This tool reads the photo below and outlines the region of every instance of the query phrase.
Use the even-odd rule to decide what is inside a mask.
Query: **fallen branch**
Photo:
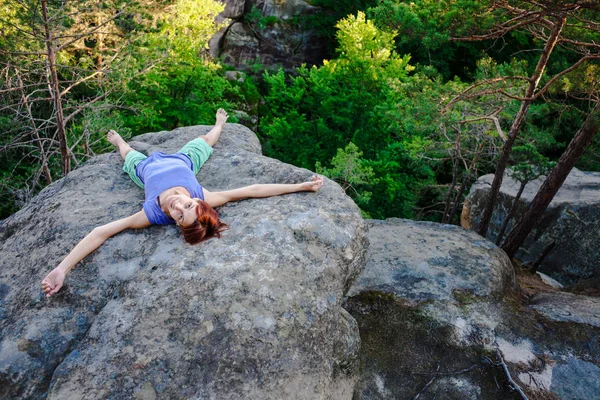
[[[499,363],[502,367],[506,375],[510,385],[519,393],[524,400],[528,400],[528,398],[521,388],[520,387],[513,379],[511,375],[499,349],[498,350],[497,348],[496,353],[500,361]]]
[[[448,372],[433,372],[429,373],[423,372],[414,372],[411,374],[416,375],[425,375],[442,376],[446,376],[457,375],[465,373],[470,371],[474,369],[479,365],[475,364],[469,367],[458,371]]]
[[[417,400],[420,396],[437,378],[435,376],[429,380],[426,385],[422,388],[420,392],[416,394],[416,395],[413,399],[413,400]],[[440,364],[439,361],[436,369],[436,373],[440,368]]]
[[[424,391],[437,379],[437,377],[433,377],[421,390],[413,399],[413,400],[417,400]]]

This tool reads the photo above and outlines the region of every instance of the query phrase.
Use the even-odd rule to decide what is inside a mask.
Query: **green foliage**
[[[371,190],[374,194],[371,201],[366,209],[373,218],[382,219],[393,216],[411,218],[415,215],[415,207],[419,190],[422,186],[432,182],[433,174],[430,166],[415,156],[412,152],[408,150],[406,144],[401,142],[395,142],[390,144],[378,154],[376,159],[365,164],[372,168],[376,178]]]
[[[542,175],[545,175],[554,167],[555,163],[548,160],[548,158],[539,153],[538,149],[531,143],[520,146],[515,146],[511,155],[514,163],[510,170],[510,176],[522,183],[526,183],[536,179]]]
[[[75,167],[91,155],[109,148],[103,137],[108,129],[118,129],[125,137],[151,130],[170,129],[181,124],[213,123],[215,110],[222,105],[230,110],[232,102],[225,99],[242,99],[236,87],[224,79],[219,66],[204,61],[200,54],[207,46],[208,40],[218,29],[212,18],[225,7],[221,3],[211,0],[186,0],[124,3],[119,1],[95,2],[48,2],[51,19],[46,21],[41,18],[40,3],[29,0],[19,2],[0,0],[0,28],[3,34],[0,40],[4,49],[22,53],[0,53],[0,102],[0,117],[5,127],[0,143],[0,170],[2,194],[13,201],[26,201],[41,188],[46,175],[43,165],[45,159],[53,180],[61,178],[60,154],[57,150],[55,105],[49,98],[45,54],[44,24],[50,24],[49,29],[61,33],[55,40],[58,82],[64,114],[68,121],[65,127],[67,144],[71,152],[71,161]],[[0,211],[15,210],[12,203]],[[22,94],[18,87],[22,80],[24,89]],[[23,111],[30,108],[31,115]],[[24,97],[29,105],[22,104]],[[39,145],[44,145],[42,155]]]
[[[486,45],[472,43],[448,42],[451,36],[469,35],[473,29],[490,23],[489,19],[482,21],[479,17],[487,8],[486,2],[471,0],[444,0],[440,1],[422,0],[407,1],[389,0],[381,0],[375,6],[368,9],[368,15],[381,27],[397,30],[398,34],[396,41],[397,50],[403,53],[410,53],[418,63],[435,67],[447,79],[457,76],[466,77],[475,69],[475,64]],[[457,64],[454,60],[461,60]]]
[[[209,39],[218,31],[221,26],[214,23],[214,17],[220,13],[225,8],[222,3],[212,0],[176,0],[173,8],[163,24],[161,31],[149,39],[151,44],[157,44],[163,39],[167,42],[163,44],[165,46],[169,56],[181,61],[186,61],[192,63],[198,62],[198,54],[200,50],[207,49]]]
[[[374,36],[372,22],[364,20],[364,14],[341,21],[340,35],[342,39],[340,47],[340,58],[327,62],[320,68],[299,68],[297,77],[289,77],[282,71],[273,75],[266,73],[264,77],[268,90],[265,96],[266,105],[272,114],[262,118],[261,129],[268,139],[268,145],[272,153],[283,156],[299,165],[312,168],[316,161],[330,160],[339,148],[343,148],[352,140],[368,157],[372,158],[381,146],[378,140],[389,141],[387,121],[380,117],[383,110],[392,108],[399,97],[398,86],[412,68],[408,64],[408,57],[401,57],[389,50],[391,35]],[[288,139],[292,134],[301,146],[291,143]],[[389,39],[387,43],[381,41],[381,37]]]
[[[220,66],[204,59],[201,55],[201,51],[207,48],[209,38],[220,28],[213,21],[214,16],[224,9],[222,4],[212,0],[195,1],[189,0],[177,0],[170,12],[159,24],[160,28],[157,32],[146,35],[137,45],[139,50],[133,54],[134,58],[128,69],[148,68],[148,71],[130,79],[126,92],[125,101],[128,106],[137,112],[127,114],[124,123],[135,134],[204,123],[209,124],[214,122],[214,112],[220,107],[231,109],[233,104],[225,99],[235,99],[240,97],[237,88],[223,77],[223,71]],[[147,67],[147,60],[153,60],[152,67]]]
[[[67,135],[69,143],[72,143],[72,150],[77,162],[84,160],[93,155],[114,150],[114,146],[110,145],[105,138],[106,134],[109,130],[114,129],[126,140],[131,137],[131,129],[125,126],[124,114],[122,110],[112,108],[110,102],[105,102],[98,107],[86,110],[81,117],[74,123],[70,125]]]
[[[283,71],[264,75],[267,91],[264,99],[269,112],[261,120],[260,131],[265,138],[265,154],[311,169],[316,165],[334,175],[345,164],[353,160],[363,168],[374,171],[369,183],[357,183],[355,197],[368,214],[379,217],[395,215],[411,216],[415,196],[409,193],[430,176],[426,167],[415,162],[416,155],[408,150],[413,140],[419,140],[403,131],[402,118],[398,106],[405,96],[404,83],[410,80],[408,74],[413,68],[408,64],[409,56],[401,57],[393,49],[394,32],[381,32],[360,12],[355,16],[350,16],[338,22],[339,58],[324,62],[323,67],[299,68],[296,76],[287,76]],[[369,199],[366,192],[372,192],[373,196]]]
[[[307,15],[296,17],[297,24],[305,30],[309,30],[317,35],[320,41],[325,43],[326,51],[332,58],[338,45],[336,41],[336,26],[339,21],[349,15],[357,14],[358,11],[364,11],[377,3],[377,0],[311,0],[310,4],[318,8],[320,12]]]
[[[266,28],[282,22],[280,19],[275,16],[264,16],[258,7],[253,6],[249,13],[244,14],[244,21],[252,25],[256,26],[260,29],[264,29]]]
[[[193,66],[186,63],[169,63],[157,68],[133,81],[129,87],[130,92],[126,100],[129,105],[138,109],[137,113],[130,113],[125,120],[125,124],[135,134],[158,130],[173,129],[179,126],[184,126],[213,123],[215,111],[220,107],[231,109],[233,105],[225,98],[231,98],[237,95],[236,88],[222,76],[222,71],[217,65],[203,64]]]
[[[339,149],[331,161],[332,168],[324,168],[318,160],[315,167],[317,173],[324,175],[334,180],[339,183],[349,196],[351,196],[359,206],[366,206],[369,202],[371,198],[371,192],[360,188],[372,186],[374,183],[374,173],[372,168],[366,165],[365,161],[362,157],[362,152],[351,142],[343,149]]]

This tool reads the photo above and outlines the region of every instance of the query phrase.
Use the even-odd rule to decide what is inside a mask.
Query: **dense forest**
[[[581,170],[600,171],[599,140],[584,124],[597,117],[600,78],[600,14],[596,0],[553,1],[395,0],[312,0],[318,13],[282,21],[254,10],[244,22],[257,31],[273,24],[292,24],[315,31],[329,53],[322,63],[283,69],[256,61],[239,80],[225,78],[231,68],[208,55],[208,41],[220,28],[214,17],[225,8],[220,2],[209,0],[120,1],[0,0],[0,219],[8,217],[45,186],[57,180],[95,154],[113,150],[104,137],[109,128],[119,131],[126,139],[145,132],[174,129],[179,126],[213,123],[216,109],[223,106],[232,116],[230,122],[244,123],[259,135],[265,155],[319,172],[339,182],[368,218],[400,217],[455,223],[471,183],[483,174],[495,172],[500,182],[505,170],[522,183],[550,173],[580,131],[588,133],[581,155],[572,160]]]

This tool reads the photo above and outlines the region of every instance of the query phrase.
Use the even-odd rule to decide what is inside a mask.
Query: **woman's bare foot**
[[[205,135],[199,137],[206,141],[208,145],[212,147],[217,143],[222,132],[226,122],[229,116],[224,109],[220,108],[216,114],[216,122],[214,127]]]
[[[109,130],[107,134],[107,140],[117,148],[121,145],[126,143],[122,138],[116,131],[113,130]]]
[[[226,122],[229,116],[225,110],[221,108],[217,110],[216,117],[216,121],[215,125],[219,125],[223,126]]]
[[[116,131],[110,130],[107,134],[107,140],[116,147],[119,151],[124,161],[128,152],[133,150]]]

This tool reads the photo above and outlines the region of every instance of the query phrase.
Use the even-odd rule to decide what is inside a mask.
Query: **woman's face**
[[[194,223],[197,219],[196,208],[199,204],[197,199],[192,198],[184,194],[175,194],[167,197],[166,199],[166,206],[169,216],[180,226],[186,227]]]

